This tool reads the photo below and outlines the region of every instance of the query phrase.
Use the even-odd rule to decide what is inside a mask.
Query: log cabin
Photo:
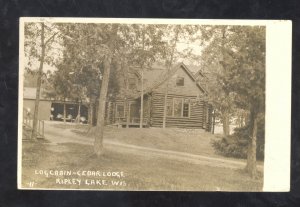
[[[144,69],[142,73],[138,70],[129,70],[138,72],[129,73],[126,84],[121,87],[126,89],[129,95],[125,95],[124,91],[113,100],[108,99],[106,110],[106,124],[116,124],[119,126],[138,127],[140,122],[141,104],[141,98],[143,93],[143,127],[162,127],[163,125],[165,94],[167,94],[166,127],[175,128],[202,129],[209,131],[211,127],[211,116],[212,108],[205,99],[206,91],[197,80],[197,76],[204,75],[199,71],[192,73],[185,64],[181,63],[176,65],[168,71],[164,68],[159,66],[155,66],[150,69]],[[126,83],[126,80],[120,82]],[[141,84],[143,81],[143,90]]]

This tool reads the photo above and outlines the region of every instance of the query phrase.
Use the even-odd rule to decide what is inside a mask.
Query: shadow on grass
[[[103,189],[122,190],[152,190],[197,191],[214,191],[218,190],[225,191],[262,191],[262,179],[253,180],[240,170],[233,170],[224,168],[199,165],[166,159],[157,159],[157,157],[145,156],[137,156],[133,154],[122,154],[117,151],[105,149],[104,155],[99,158],[93,154],[93,147],[91,146],[69,143],[53,145],[49,143],[33,142],[23,142],[22,165],[23,169],[22,174],[22,186],[27,187],[28,182],[34,180],[38,188],[61,189],[95,189],[99,190]],[[124,172],[124,178],[109,177],[89,176],[87,177],[75,175],[71,177],[65,176],[57,178],[66,179],[72,178],[90,182],[90,180],[106,180],[109,184],[118,181],[123,185],[111,185],[107,186],[95,185],[80,185],[58,184],[56,182],[57,177],[47,177],[43,175],[35,174],[35,170],[41,170],[45,171],[56,170],[69,170],[73,172],[93,171],[106,172]]]

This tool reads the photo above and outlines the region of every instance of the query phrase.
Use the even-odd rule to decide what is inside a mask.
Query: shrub
[[[250,128],[247,124],[245,127],[235,129],[233,134],[227,137],[225,137],[221,139],[212,141],[212,145],[215,150],[215,152],[224,156],[230,157],[241,158],[247,158],[248,143],[250,140],[249,136],[250,132]],[[256,152],[258,161],[259,160],[263,160],[264,158],[264,141],[265,143],[264,134],[264,119],[260,119],[258,122],[257,141],[257,147]]]
[[[217,153],[227,157],[245,158],[247,157],[247,147],[243,147],[238,145],[238,143],[229,143],[226,138],[222,138],[221,140],[214,140],[212,143],[212,145]]]

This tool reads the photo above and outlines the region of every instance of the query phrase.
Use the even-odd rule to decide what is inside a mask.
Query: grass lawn
[[[217,138],[217,136],[222,137],[219,135],[214,135],[203,130],[184,129],[170,128],[163,129],[161,128],[119,128],[107,126],[104,132],[104,140],[116,141],[122,143],[129,144],[157,149],[170,150],[195,154],[203,155],[207,155],[213,157],[223,157],[216,154],[211,146],[211,140]],[[80,136],[88,138],[92,138],[91,133],[87,133],[89,127],[85,125],[66,125],[64,126],[55,124],[54,127],[61,128],[66,128],[71,129],[72,132]]]
[[[245,161],[245,159],[241,159],[229,157],[225,157],[216,153],[213,148],[211,142],[213,140],[222,138],[222,135],[218,134],[212,134],[203,130],[199,129],[189,129],[167,128],[164,129],[160,128],[119,128],[108,126],[106,126],[104,133],[104,140],[116,141],[116,142],[135,145],[139,146],[165,150],[169,150],[188,153],[205,156],[225,159],[232,160],[241,160]],[[55,124],[54,126],[60,128],[69,129],[75,134],[88,139],[92,139],[92,133],[87,133],[90,127],[86,125],[66,125],[64,126]],[[263,165],[263,161],[258,160],[257,163],[262,166]]]
[[[115,150],[111,151],[107,149],[103,157],[99,158],[91,156],[93,150],[92,146],[70,143],[66,143],[54,145],[47,142],[33,142],[23,141],[22,162],[22,187],[26,188],[30,188],[30,182],[34,183],[33,188],[70,189],[105,189],[128,190],[172,190],[211,191],[219,190],[224,191],[261,191],[263,183],[261,178],[257,180],[253,180],[241,171],[218,167],[212,167],[188,163],[166,159],[159,159],[149,156],[137,156],[133,154],[123,154],[119,153]],[[105,173],[112,172],[122,172],[125,177],[111,177],[102,175],[100,176],[86,176],[75,174],[82,171],[97,171]],[[76,172],[70,176],[68,175],[57,176],[51,175],[45,177],[44,173],[52,170],[62,170]],[[188,140],[185,147],[194,150],[199,149],[188,144],[198,136],[182,137],[178,137],[170,137],[167,139],[177,139]],[[157,141],[155,133],[151,133],[151,135],[142,137],[140,140],[146,140],[153,136],[155,146],[161,146]],[[126,134],[122,132],[124,142],[133,142],[133,140],[127,137],[131,133]],[[113,139],[117,139],[110,130],[106,130],[106,137]],[[81,184],[77,181],[72,179],[80,180]],[[176,146],[169,146],[173,149]],[[97,184],[92,184],[93,180]],[[131,129],[124,129],[130,131]]]

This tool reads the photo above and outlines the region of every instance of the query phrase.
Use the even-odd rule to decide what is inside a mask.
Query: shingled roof
[[[200,74],[202,75],[200,71],[196,72],[195,74],[190,71],[188,67],[183,63],[179,63],[174,66],[168,71],[165,67],[159,67],[156,65],[151,68],[145,70],[144,73],[144,80],[145,78],[144,85],[144,94],[150,93],[151,92],[162,84],[174,75],[180,68],[184,69],[186,73],[190,76],[192,80],[196,82],[196,74],[197,76]],[[206,91],[197,81],[197,87],[198,85],[199,89],[206,93]],[[132,97],[136,98],[140,96],[140,94],[136,94]]]
[[[191,66],[187,66],[183,63],[179,63],[175,65],[168,71],[162,64],[155,64],[150,68],[144,70],[144,94],[150,93],[151,92],[157,88],[170,78],[181,68],[190,76],[193,81],[197,82],[197,87],[198,85],[199,89],[206,93],[206,91],[199,83],[196,79],[199,75],[203,76],[203,75],[199,69],[196,73],[197,69],[194,65],[193,72],[188,68]],[[23,90],[23,98],[26,99],[35,99],[36,97],[36,88],[34,87],[24,87]],[[43,100],[50,99],[46,97],[45,92],[43,88],[41,88],[41,92],[40,99]],[[131,96],[131,98],[137,98],[140,96],[140,92],[137,93]],[[140,78],[140,74],[136,74],[139,76]]]

